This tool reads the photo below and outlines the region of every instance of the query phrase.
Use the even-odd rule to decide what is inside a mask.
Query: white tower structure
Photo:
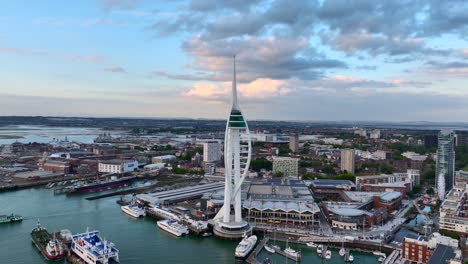
[[[224,202],[223,206],[215,218],[217,224],[215,227],[215,234],[223,233],[223,230],[229,231],[230,238],[234,238],[233,235],[237,230],[240,236],[250,228],[247,222],[242,220],[241,195],[241,186],[247,175],[251,159],[251,143],[250,134],[246,120],[243,116],[237,101],[236,68],[234,55],[234,64],[232,88],[232,105],[229,117],[226,126],[224,146],[225,172],[225,181]],[[233,206],[234,212],[234,217],[231,217],[231,206]]]

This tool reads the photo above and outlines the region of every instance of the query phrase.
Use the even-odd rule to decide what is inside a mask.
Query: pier
[[[259,254],[262,250],[263,248],[269,240],[269,237],[265,236],[255,248],[247,259],[246,262],[250,264],[257,264],[262,263],[257,260],[258,253]]]

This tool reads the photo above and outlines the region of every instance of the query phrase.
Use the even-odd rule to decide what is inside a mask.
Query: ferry
[[[189,234],[189,232],[188,228],[184,226],[177,223],[177,221],[173,220],[164,220],[160,221],[157,221],[157,226],[163,230],[169,233],[179,237],[185,234]]]
[[[41,227],[39,221],[36,226],[31,232],[31,239],[33,243],[41,253],[45,257],[49,260],[58,260],[64,258],[66,253],[61,242],[57,239],[56,239],[55,235],[51,236],[49,232],[45,228]]]
[[[0,215],[0,224],[4,223],[21,222],[23,219],[23,217],[19,215],[12,214],[10,215]]]
[[[239,243],[235,250],[235,258],[245,260],[252,251],[254,248],[257,242],[257,236],[253,235],[251,236],[244,236],[243,240]]]
[[[152,213],[158,217],[162,219],[180,221],[180,217],[173,213],[168,210],[168,209],[160,207],[155,206],[150,204],[148,209],[150,213]]]
[[[77,234],[72,236],[72,243],[71,248],[72,252],[82,259],[85,263],[90,264],[112,264],[119,263],[119,250],[114,247],[116,246],[112,243],[101,239],[99,231],[88,231],[81,234]]]
[[[121,206],[121,210],[128,215],[137,218],[146,216],[146,213],[144,209],[139,207],[135,204],[129,204],[131,205]]]

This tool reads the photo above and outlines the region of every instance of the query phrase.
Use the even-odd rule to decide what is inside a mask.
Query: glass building
[[[438,144],[436,166],[436,186],[437,192],[439,199],[443,200],[445,196],[452,188],[454,183],[455,165],[455,148],[454,150],[455,143],[454,139],[455,137],[453,131],[446,130],[442,130],[438,136]]]

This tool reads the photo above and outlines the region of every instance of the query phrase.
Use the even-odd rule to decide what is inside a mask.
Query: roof
[[[347,216],[351,216],[372,215],[372,214],[366,211],[358,209],[353,208],[339,207],[330,207],[329,210],[331,212],[338,215]]]
[[[385,192],[380,195],[380,197],[381,199],[387,201],[392,201],[401,197],[401,193],[399,192]]]
[[[336,188],[351,187],[355,187],[355,185],[352,181],[346,180],[331,180],[325,179],[327,180],[319,179],[321,180],[316,180],[312,181],[312,185],[313,187],[326,188]]]
[[[317,204],[315,203],[297,202],[293,201],[289,202],[277,201],[250,200],[249,200],[246,200],[243,204],[244,209],[254,209],[262,211],[264,210],[279,211],[287,212],[308,213],[316,213],[320,211]]]
[[[448,260],[452,259],[456,256],[454,251],[453,248],[445,245],[439,244],[427,263],[428,264],[434,264],[447,263]]]
[[[406,238],[415,240],[420,241],[428,241],[428,238],[424,236],[422,236],[416,233],[409,233],[403,238],[407,239]]]

